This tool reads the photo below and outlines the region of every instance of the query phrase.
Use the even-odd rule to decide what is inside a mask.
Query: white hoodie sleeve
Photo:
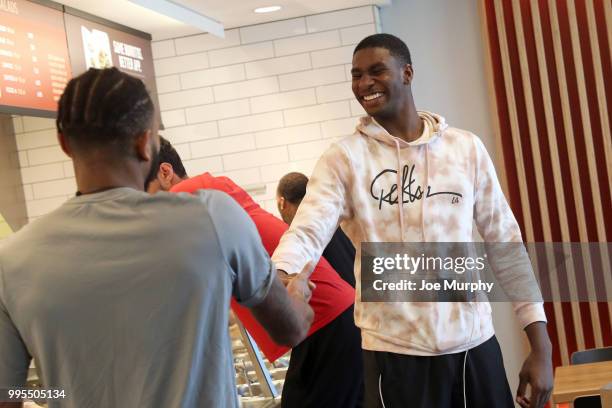
[[[333,144],[319,159],[308,182],[306,194],[299,207],[290,227],[281,239],[279,244],[273,254],[272,258],[277,268],[291,274],[299,273],[307,263],[313,261],[317,262],[341,221],[348,217],[347,191],[352,182],[352,175],[350,161],[348,154],[339,144]]]
[[[493,163],[481,140],[474,135],[476,160],[475,164],[476,170],[474,190],[474,217],[478,230],[486,243],[495,243],[522,242],[521,230],[507,202],[499,183]],[[513,307],[522,328],[534,322],[541,321],[547,321],[542,302],[513,302]],[[533,275],[530,263],[526,269]]]

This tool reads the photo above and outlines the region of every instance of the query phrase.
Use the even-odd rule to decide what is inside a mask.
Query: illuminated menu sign
[[[90,68],[103,68],[114,67],[126,73],[142,80],[151,94],[155,99],[156,91],[152,54],[150,41],[140,36],[123,31],[89,20],[70,14],[65,14],[65,24],[72,70],[75,77]]]
[[[84,72],[90,68],[114,67],[143,81],[158,107],[150,35],[107,21],[50,1],[44,1],[45,5],[25,0],[0,0],[0,112],[53,117],[57,109],[57,103],[69,79]]]
[[[24,0],[0,0],[0,111],[15,113],[15,108],[21,108],[24,113],[34,113],[47,112],[51,114],[56,110],[58,101],[71,75],[70,65],[64,28],[63,13],[59,10],[43,6]]]

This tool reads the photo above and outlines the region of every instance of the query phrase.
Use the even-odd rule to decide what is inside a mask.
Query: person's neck
[[[80,194],[91,194],[115,188],[126,187],[132,188],[140,191],[144,191],[144,183],[145,181],[138,163],[105,163],[93,161],[85,162],[75,161],[75,175],[77,183],[77,189]]]
[[[402,112],[391,117],[375,117],[376,121],[387,130],[388,133],[401,139],[407,142],[411,142],[418,139],[421,136],[424,129],[424,124],[423,119],[419,116],[415,106],[413,103],[409,103],[405,108],[399,112]]]

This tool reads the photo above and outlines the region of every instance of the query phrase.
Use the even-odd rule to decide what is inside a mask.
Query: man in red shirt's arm
[[[310,278],[315,286],[310,303],[315,315],[307,339],[295,348],[294,352],[301,348],[308,351],[308,358],[300,358],[300,364],[290,364],[283,390],[283,406],[294,408],[307,407],[360,407],[363,375],[359,346],[360,338],[359,330],[354,325],[353,315],[354,289],[340,277],[325,259],[321,258]],[[201,189],[212,189],[226,192],[246,211],[258,230],[264,246],[270,255],[276,249],[281,237],[288,227],[283,221],[263,209],[242,189],[227,177],[215,177],[208,173],[188,178],[180,157],[168,141],[160,137],[160,167],[157,177],[148,187],[150,194],[160,190],[192,193]],[[288,348],[274,343],[248,310],[232,301],[232,309],[269,360],[273,361],[287,352]],[[290,280],[290,276],[284,276],[283,280]]]

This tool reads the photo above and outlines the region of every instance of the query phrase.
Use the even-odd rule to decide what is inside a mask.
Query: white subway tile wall
[[[311,54],[313,68],[325,67],[329,66],[346,64],[347,62],[351,63],[354,46],[346,46],[344,47],[340,47],[334,48],[313,52]]]
[[[223,48],[226,48],[240,45],[239,29],[225,30],[225,38],[221,38],[207,34],[202,34],[189,36],[166,41],[174,42],[176,53],[176,55],[181,55]],[[154,58],[164,58],[164,56],[155,54],[155,48],[153,48]]]
[[[209,59],[208,54],[204,52],[205,53],[191,54],[187,55],[155,60],[154,63],[154,68],[157,76],[161,76],[178,73],[188,72],[208,68],[209,66]]]
[[[165,41],[157,41],[152,44],[152,52],[158,57],[156,58],[161,58],[168,57],[176,55],[175,46],[173,40],[167,40]]]
[[[367,36],[376,31],[375,24],[368,24],[366,25],[361,25],[343,29],[340,32],[342,45],[356,44],[362,39]]]
[[[252,62],[245,64],[246,74],[247,78],[255,78],[275,75],[280,74],[307,70],[311,68],[310,55],[306,53],[274,58],[260,61]]]
[[[214,101],[213,95],[213,91],[209,86],[204,88],[200,88],[175,92],[159,94],[159,99],[160,109],[163,111],[211,103]]]
[[[315,32],[336,29],[351,26],[361,25],[375,22],[373,13],[371,7],[360,7],[356,8],[319,14],[306,17],[308,32]]]
[[[309,142],[296,144],[289,146],[289,157],[291,161],[299,161],[309,159],[315,159],[319,157],[322,151],[328,148],[333,141],[332,139],[325,139]]]
[[[34,199],[32,185],[24,185],[24,193],[25,199],[26,201],[30,201]]]
[[[28,161],[30,166],[32,166],[44,164],[61,162],[65,160],[66,156],[58,145],[53,146],[35,149],[28,150]]]
[[[54,128],[53,120],[45,118],[33,117],[23,118],[22,123],[23,123],[22,132],[30,132],[38,130],[46,130]]]
[[[261,95],[272,94],[278,92],[278,80],[274,77],[269,77],[265,78],[256,79],[220,85],[213,87],[215,101],[221,101],[238,99]]]
[[[284,37],[291,37],[302,34],[306,34],[306,26],[304,18],[294,18],[296,19],[291,19],[256,25],[240,28],[240,35],[242,43],[243,44],[272,40]]]
[[[353,130],[356,125],[356,121],[353,117],[346,119],[339,119],[327,121],[322,123],[321,126],[323,138],[332,138],[340,136],[347,136],[353,133]]]
[[[265,187],[260,194],[253,196],[264,208],[276,214],[275,190],[278,180],[289,171],[298,171],[310,175],[319,157],[329,145],[340,137],[352,134],[358,118],[364,111],[352,96],[349,71],[353,48],[363,37],[376,32],[377,10],[373,5],[227,30],[225,39],[203,34],[159,41],[152,44],[162,119],[165,129],[162,134],[172,142],[183,159],[188,174],[196,175],[206,171],[231,178],[244,188]],[[76,187],[72,164],[57,145],[54,120],[15,116],[14,122],[28,215],[30,221],[53,210],[73,194]]]
[[[61,150],[58,144],[54,120],[45,118],[13,116],[13,124],[18,152],[19,162],[28,218],[31,221],[55,209],[77,190],[71,161]]]
[[[316,93],[318,103],[325,103],[329,102],[349,99],[353,97],[351,82],[340,82],[340,83],[328,85],[320,86],[316,88]]]
[[[226,48],[209,51],[211,66],[221,66],[245,62],[264,59],[274,57],[273,43],[269,42],[264,42],[262,43],[258,43],[230,48]]]
[[[189,124],[209,121],[223,119],[231,117],[248,115],[250,112],[250,107],[248,99],[241,99],[243,100],[238,100],[220,103],[214,103],[185,109],[187,121]],[[162,118],[164,113],[162,110]]]
[[[228,66],[203,70],[181,74],[180,81],[182,89],[187,89],[213,85],[238,81],[245,79],[245,71],[244,64],[240,64],[238,65]],[[164,77],[157,76],[157,81]]]
[[[349,104],[347,100],[343,101],[325,104],[320,104],[308,107],[292,109],[284,111],[285,123],[290,126],[299,124],[323,121],[333,119],[349,117],[350,113]]]
[[[292,127],[288,127],[255,133],[256,147],[261,148],[284,145],[291,145],[295,143],[300,143],[306,141],[316,140],[321,138],[320,124],[316,123]]]
[[[340,45],[340,36],[338,30],[332,30],[323,32],[299,36],[277,40],[274,41],[274,46],[277,56],[293,54],[336,47]]]
[[[228,119],[219,121],[220,136],[227,136],[237,134],[283,127],[283,121],[282,112],[278,111],[277,112],[273,112],[241,117],[233,119]]]
[[[177,73],[176,75],[172,75],[160,77],[158,77],[156,82],[157,90],[160,95],[166,93],[177,91],[181,90],[181,84],[180,77]]]
[[[326,84],[337,83],[345,80],[346,77],[343,66],[333,66],[331,67],[322,68],[282,75],[279,78],[281,91],[297,89],[310,88]]]
[[[315,91],[311,88],[302,90],[292,91],[281,93],[276,93],[264,96],[251,98],[251,111],[254,113],[258,113],[272,111],[312,105],[316,103]]]

